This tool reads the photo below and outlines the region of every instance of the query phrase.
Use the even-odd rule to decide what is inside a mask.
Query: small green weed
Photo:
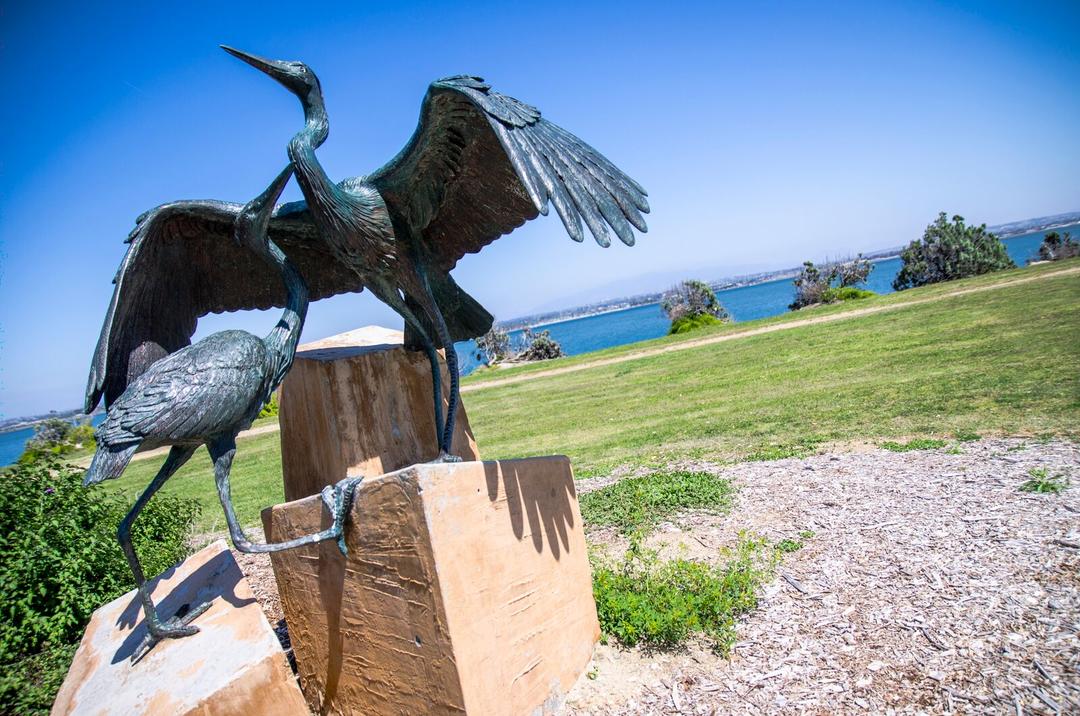
[[[959,442],[973,442],[981,439],[981,436],[977,433],[969,431],[960,431],[955,434],[955,439]]]
[[[904,452],[918,450],[935,449],[945,447],[948,443],[943,440],[926,438],[920,439],[917,438],[904,443],[892,441],[887,441],[880,444],[882,448],[895,452]]]
[[[965,454],[964,450],[958,445],[954,445],[945,450],[946,454],[954,455],[958,455]]]
[[[805,540],[810,539],[816,536],[816,533],[812,530],[803,530],[798,533],[799,538]]]
[[[682,509],[698,509],[720,511],[730,506],[733,489],[729,481],[708,473],[681,471],[667,472],[661,471],[643,477],[629,478],[580,497],[580,506],[584,523],[596,526],[617,526],[623,534],[630,534],[637,530],[650,528]]]
[[[1016,452],[1026,450],[1027,446],[1023,444],[1011,446],[1006,449],[1006,452]]]
[[[1050,475],[1046,468],[1032,468],[1029,472],[1031,478],[1023,483],[1019,488],[1021,491],[1041,493],[1049,493],[1056,494],[1061,492],[1069,486],[1069,482],[1064,474]]]
[[[644,549],[636,535],[623,559],[614,563],[594,563],[593,587],[599,620],[605,639],[612,638],[627,646],[642,645],[649,648],[672,648],[684,643],[692,634],[704,634],[718,653],[726,654],[734,643],[736,619],[756,607],[758,587],[771,572],[779,553],[766,549],[764,540],[743,536],[730,554],[727,564],[718,566],[682,559],[660,562],[655,551]]]
[[[782,553],[791,553],[802,549],[804,545],[802,541],[786,538],[779,541],[776,545],[776,549]]]

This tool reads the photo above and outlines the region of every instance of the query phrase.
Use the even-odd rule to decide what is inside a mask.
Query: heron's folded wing
[[[231,429],[243,412],[259,394],[259,387],[265,383],[266,351],[258,339],[242,332],[218,334],[196,345],[183,349],[156,362],[130,384],[123,395],[111,405],[108,415],[97,431],[99,444],[118,445],[146,439],[168,443],[194,438],[201,438]]]
[[[456,76],[432,83],[425,98],[417,130],[403,150],[389,163],[366,179],[377,187],[390,208],[420,233],[442,269],[450,270],[465,253],[473,253],[540,214],[546,214],[549,199],[572,239],[583,241],[582,220],[601,246],[610,245],[610,229],[628,246],[634,243],[634,228],[644,233],[647,229],[643,216],[649,209],[644,189],[589,145],[541,116],[537,109],[495,91],[478,77]]]
[[[126,386],[157,360],[189,344],[200,316],[210,313],[284,306],[286,293],[280,272],[233,239],[233,225],[242,205],[217,201],[180,201],[162,205],[140,216],[127,241],[130,245],[114,279],[115,287],[90,368],[84,410],[90,413],[104,395],[107,407],[123,392]],[[357,275],[337,262],[318,238],[318,233],[302,203],[279,206],[269,227],[270,238],[284,250],[306,280],[312,300],[363,289]]]

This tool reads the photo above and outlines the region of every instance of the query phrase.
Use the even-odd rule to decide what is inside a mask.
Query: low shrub
[[[714,291],[707,283],[697,280],[684,280],[667,292],[660,304],[661,309],[671,321],[669,335],[685,333],[698,328],[731,321],[730,315],[719,301]]]
[[[671,472],[658,472],[642,477],[628,478],[580,497],[580,508],[584,523],[594,526],[616,526],[625,534],[652,527],[680,510],[693,509],[720,511],[729,508],[734,491],[729,481],[706,472],[675,471]]]
[[[874,294],[868,291],[860,294],[855,286],[866,281],[873,269],[873,264],[860,254],[856,257],[827,262],[819,267],[810,261],[805,261],[802,268],[793,281],[796,296],[788,308],[793,311],[813,305],[860,298]],[[835,292],[852,289],[841,294]],[[844,298],[836,298],[840,294]]]
[[[868,298],[877,295],[872,291],[851,286],[843,286],[841,287],[831,287],[827,289],[821,294],[821,303],[835,303]]]
[[[710,314],[700,314],[695,316],[683,316],[672,321],[669,330],[669,335],[683,334],[700,328],[717,325],[721,325],[725,322]]]
[[[116,539],[117,525],[130,506],[122,494],[81,485],[82,471],[48,456],[34,463],[16,465],[0,481],[0,594],[0,673],[6,674],[0,684],[0,713],[46,713],[68,666],[72,645],[77,643],[94,609],[134,588],[131,570]],[[132,539],[147,575],[156,575],[187,555],[186,541],[199,509],[197,502],[159,494],[151,500],[134,525]]]
[[[40,422],[34,426],[35,434],[27,443],[18,460],[19,464],[29,464],[41,459],[62,457],[78,450],[92,450],[96,444],[93,427],[88,421],[80,423],[62,418],[49,418]]]
[[[703,634],[718,653],[727,654],[735,641],[737,618],[757,607],[757,589],[771,572],[779,552],[767,550],[763,540],[743,536],[727,556],[729,561],[720,566],[682,559],[660,562],[655,551],[645,550],[636,538],[622,559],[612,564],[594,559],[593,590],[600,625],[605,639],[612,638],[627,646],[642,645],[649,648],[673,648],[683,643],[694,634]]]
[[[522,337],[527,347],[515,357],[516,360],[527,361],[538,361],[559,358],[565,355],[559,343],[552,338],[548,330],[544,330],[534,333],[527,328]]]

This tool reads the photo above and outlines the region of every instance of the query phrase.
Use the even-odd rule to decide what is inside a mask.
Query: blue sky
[[[503,319],[622,291],[664,288],[675,276],[716,277],[908,242],[941,210],[991,224],[1080,208],[1080,53],[1076,38],[1080,5],[1031,3],[585,3],[567,3],[175,3],[25,3],[0,10],[0,46],[5,70],[0,197],[0,418],[77,406],[125,238],[138,214],[164,201],[185,198],[250,199],[281,169],[287,140],[302,122],[297,101],[275,83],[217,49],[220,42],[272,57],[304,60],[321,76],[332,130],[319,156],[333,178],[369,173],[393,156],[411,134],[427,82],[452,73],[481,74],[500,90],[538,106],[546,116],[592,143],[649,189],[650,232],[633,248],[572,244],[554,217],[534,222],[458,265],[456,280]],[[365,293],[314,304],[304,335],[308,341],[370,322],[398,326],[399,320]],[[266,314],[234,314],[204,319],[199,335],[230,325],[262,332],[272,323]]]

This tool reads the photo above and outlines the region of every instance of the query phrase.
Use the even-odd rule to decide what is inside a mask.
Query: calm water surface
[[[670,323],[656,303],[628,309],[540,326],[536,329],[547,329],[569,356],[659,337],[666,334]],[[716,294],[735,321],[747,321],[785,313],[794,296],[792,281],[789,277],[756,285],[723,290]],[[877,261],[865,286],[876,293],[892,293],[891,283],[900,269],[900,258]],[[27,441],[33,436],[33,428],[0,433],[0,465],[12,464],[21,454]],[[1045,231],[1004,240],[1009,255],[1020,267],[1037,252]],[[480,365],[475,356],[475,342],[469,341],[456,344],[464,375],[470,373]],[[522,331],[513,331],[511,335],[512,340],[518,339]],[[103,416],[95,416],[94,425],[98,424]]]

